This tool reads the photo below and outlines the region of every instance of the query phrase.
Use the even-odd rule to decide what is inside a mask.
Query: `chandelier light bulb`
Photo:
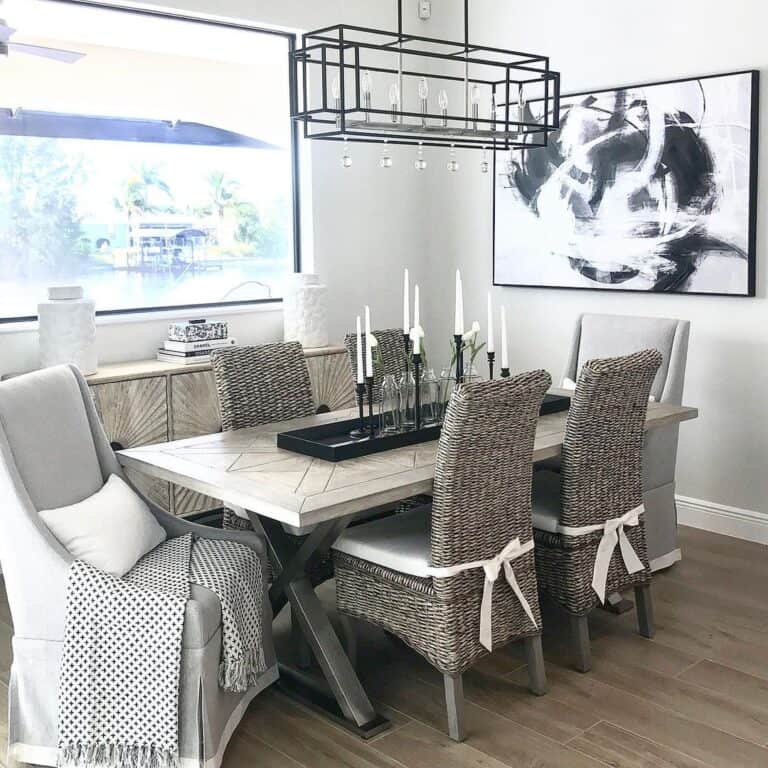
[[[389,149],[386,139],[384,143],[384,147],[380,161],[380,168],[387,169],[392,167],[393,163],[391,155],[389,153]]]
[[[479,104],[481,97],[481,91],[479,86],[476,84],[472,87],[471,94],[471,100],[472,104]]]
[[[418,88],[418,94],[420,99],[425,100],[428,98],[429,93],[429,89],[428,82],[426,78],[422,77],[419,81]]]
[[[489,163],[487,159],[487,148],[483,147],[483,152],[482,159],[480,165],[480,169],[482,174],[487,174],[489,170]]]
[[[344,137],[343,154],[341,159],[341,163],[342,167],[347,168],[351,167],[353,163],[352,157],[348,153],[348,141],[347,137]]]
[[[449,160],[447,166],[448,171],[453,173],[458,171],[459,167],[459,164],[456,158],[455,146],[451,145]]]
[[[417,158],[414,163],[414,166],[417,171],[424,171],[427,167],[427,162],[423,156],[423,147],[420,141],[418,151]]]
[[[395,82],[390,85],[389,94],[389,99],[391,107],[391,119],[393,123],[397,123],[399,118],[398,113],[398,109],[400,101],[400,90],[398,84]]]
[[[448,105],[448,97],[447,92],[443,89],[441,89],[438,95],[438,103],[441,110],[447,111]]]
[[[363,73],[361,80],[361,88],[363,95],[367,95],[370,96],[372,92],[372,77],[370,71],[366,70]]]
[[[332,82],[331,91],[332,89],[332,95],[335,100],[340,100],[340,81],[339,77],[335,77]]]

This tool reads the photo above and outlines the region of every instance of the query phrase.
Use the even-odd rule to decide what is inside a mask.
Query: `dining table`
[[[391,509],[398,502],[417,495],[431,494],[438,443],[436,439],[334,463],[276,447],[278,433],[355,418],[358,409],[348,409],[254,427],[122,450],[117,453],[120,465],[218,499],[263,530],[274,572],[269,595],[275,616],[286,602],[318,664],[320,675],[281,658],[281,684],[287,691],[367,739],[389,726],[388,720],[376,712],[312,584],[308,567],[312,556],[324,556],[344,529],[365,511]],[[534,464],[559,457],[564,440],[568,410],[539,417],[533,451]],[[694,419],[699,415],[696,408],[663,403],[648,402],[646,430]],[[572,396],[571,390],[551,389],[553,395]]]

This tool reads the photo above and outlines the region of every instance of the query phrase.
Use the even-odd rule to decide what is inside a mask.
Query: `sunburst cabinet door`
[[[219,432],[221,427],[214,375],[211,371],[177,374],[171,376],[171,439],[176,440]],[[175,515],[182,516],[217,509],[223,506],[221,501],[192,491],[174,484],[173,489],[174,502],[173,507]]]
[[[96,408],[109,439],[115,448],[127,448],[167,441],[169,437],[166,381],[166,377],[153,377],[93,385],[91,389]],[[167,512],[170,508],[170,488],[167,482],[130,470],[129,476],[139,489]]]
[[[317,413],[345,409],[355,406],[355,396],[353,376],[346,351],[338,353],[317,355],[306,358],[309,370]]]

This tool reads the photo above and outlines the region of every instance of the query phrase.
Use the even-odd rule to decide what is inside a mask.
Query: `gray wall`
[[[611,312],[688,318],[692,323],[685,401],[700,408],[701,419],[682,426],[678,473],[678,493],[768,514],[768,425],[764,397],[768,380],[768,306],[765,282],[766,223],[761,192],[758,202],[758,295],[757,299],[624,294],[558,290],[495,288],[495,299],[505,303],[510,321],[510,352],[513,365],[520,369],[544,366],[560,377],[573,322],[580,311]],[[471,7],[473,36],[481,43],[551,54],[553,67],[562,71],[564,92],[752,68],[764,69],[768,62],[764,34],[768,8],[762,0],[733,0],[724,6],[711,0],[648,0],[641,8],[607,0],[539,0],[534,3],[507,3],[473,0]],[[491,180],[467,167],[459,188],[435,184],[435,210],[450,211],[433,230],[430,254],[438,294],[451,295],[455,266],[462,268],[467,299],[466,317],[484,322],[486,294],[491,281]],[[429,316],[430,329],[445,338],[451,331],[451,313],[433,311]],[[764,149],[768,124],[768,74],[762,73],[761,143]],[[760,179],[766,179],[765,151],[761,152]]]

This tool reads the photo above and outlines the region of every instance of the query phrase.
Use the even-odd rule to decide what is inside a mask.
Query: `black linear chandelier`
[[[458,170],[455,148],[483,149],[482,172],[488,172],[487,150],[546,147],[549,134],[559,127],[560,74],[550,69],[548,56],[477,45],[469,41],[469,0],[464,1],[464,42],[455,42],[403,33],[403,0],[397,0],[397,32],[340,24],[303,34],[301,47],[292,51],[292,118],[303,123],[305,138],[345,142],[343,165],[353,164],[346,148],[347,142],[385,143],[380,166],[389,168],[393,163],[386,144],[417,145],[416,170],[427,168],[422,151],[423,146],[451,147],[448,170]]]

